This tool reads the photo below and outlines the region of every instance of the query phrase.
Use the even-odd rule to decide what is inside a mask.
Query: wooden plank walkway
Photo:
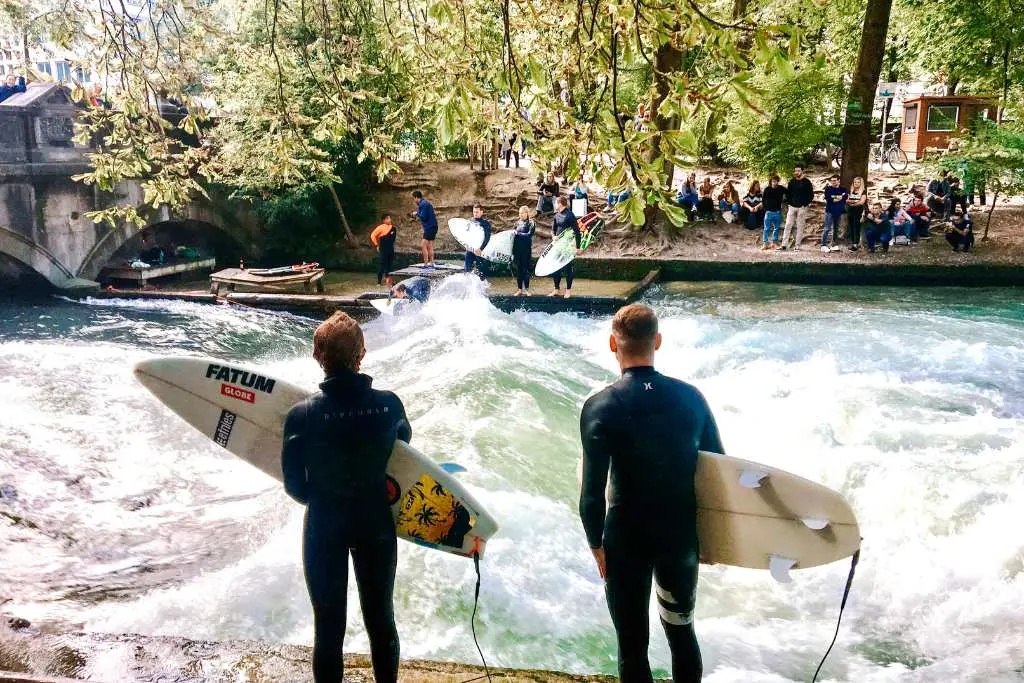
[[[137,282],[140,287],[144,287],[149,280],[178,275],[185,273],[206,270],[213,270],[216,266],[216,258],[211,258],[183,261],[172,261],[162,265],[158,265],[145,269],[134,269],[127,266],[106,267],[99,273],[99,279],[104,282],[114,280]]]

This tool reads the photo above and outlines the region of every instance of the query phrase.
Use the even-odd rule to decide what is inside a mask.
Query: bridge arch
[[[74,273],[53,254],[44,247],[16,231],[0,226],[0,252],[10,258],[35,272],[56,288],[62,287],[75,278]]]
[[[76,273],[77,277],[94,281],[101,271],[123,248],[141,240],[141,233],[154,234],[165,247],[169,241],[160,237],[177,233],[181,238],[196,237],[221,257],[234,258],[241,256],[248,258],[258,255],[260,224],[241,203],[229,201],[222,205],[211,205],[204,202],[191,205],[179,214],[172,214],[163,209],[143,227],[133,224],[120,224],[99,235],[95,243],[83,259]]]

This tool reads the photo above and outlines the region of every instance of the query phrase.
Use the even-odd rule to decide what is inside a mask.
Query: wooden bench
[[[210,275],[211,286],[210,290],[212,294],[219,296],[223,287],[229,292],[234,292],[238,286],[254,289],[259,292],[278,292],[300,287],[306,293],[316,292],[321,293],[325,292],[323,280],[325,269],[319,268],[301,272],[282,275],[266,276],[253,274],[246,270],[235,268],[228,268]]]

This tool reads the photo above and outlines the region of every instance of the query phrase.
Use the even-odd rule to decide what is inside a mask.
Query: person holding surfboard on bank
[[[535,221],[530,218],[530,209],[526,206],[519,206],[519,219],[514,227],[515,233],[513,240],[513,259],[516,273],[517,289],[515,296],[529,295],[529,287],[531,270],[532,246],[532,241],[536,226]]]
[[[488,272],[488,260],[482,257],[482,251],[487,245],[490,240],[492,232],[492,227],[490,222],[483,217],[484,213],[482,205],[478,203],[473,206],[473,222],[481,226],[483,230],[483,242],[475,249],[467,249],[465,253],[464,270],[467,274],[475,270],[481,278],[485,278]]]
[[[285,491],[295,500],[307,507],[303,535],[303,558],[306,582],[314,613],[313,675],[316,683],[340,683],[343,679],[343,643],[346,629],[348,565],[351,553],[376,682],[396,683],[399,669],[399,641],[392,608],[397,561],[397,536],[388,501],[386,468],[397,438],[408,443],[413,435],[402,401],[393,393],[371,389],[371,377],[358,373],[365,351],[363,333],[354,319],[338,311],[315,330],[313,337],[313,355],[326,375],[319,392],[294,406],[287,415],[283,433],[282,468]]]
[[[618,669],[622,683],[651,683],[653,679],[648,658],[649,625],[648,620],[652,579],[656,582],[659,613],[672,653],[672,678],[677,683],[698,682],[702,677],[702,662],[693,622],[700,552],[697,533],[695,475],[699,449],[724,454],[716,422],[705,399],[695,387],[656,372],[653,359],[662,342],[655,312],[645,305],[633,304],[621,308],[613,319],[609,347],[615,355],[622,374],[620,379],[586,401],[580,419],[583,453],[580,516],[601,577],[618,642]],[[610,470],[612,487],[605,497]]]
[[[581,240],[581,234],[578,223],[577,218],[568,207],[568,200],[560,195],[555,202],[556,208],[552,223],[552,242],[564,232],[571,229],[574,234],[577,256],[580,252]],[[560,288],[563,275],[567,283],[564,298],[570,298],[574,279],[574,269],[571,261],[559,270],[552,274],[554,289],[549,296],[562,296]]]
[[[379,264],[377,277],[378,285],[385,284],[390,288],[393,282],[390,272],[393,265],[394,255],[394,250],[397,234],[396,228],[393,224],[390,214],[384,213],[381,217],[381,224],[374,229],[370,236],[371,243],[379,252]]]

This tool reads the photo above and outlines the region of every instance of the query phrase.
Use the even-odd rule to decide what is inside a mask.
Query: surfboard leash
[[[491,681],[491,674],[477,637],[475,622],[478,609],[479,600],[481,585],[479,538],[476,538],[476,545],[472,556],[476,575],[476,579],[474,597],[474,604],[471,619],[471,631],[474,643],[482,662],[485,673],[484,675],[469,679],[462,683],[470,683],[485,679],[490,683]]]
[[[835,632],[832,641],[818,666],[812,679],[812,683],[816,683],[820,672],[824,664],[837,641],[843,614],[848,598],[850,594],[853,580],[860,555],[860,548],[858,548],[852,556],[851,565],[843,595]]]

